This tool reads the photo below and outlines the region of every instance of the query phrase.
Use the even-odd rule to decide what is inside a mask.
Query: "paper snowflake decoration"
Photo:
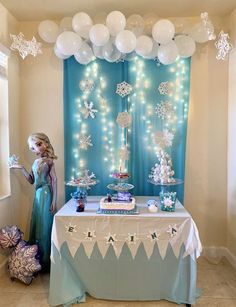
[[[167,81],[163,82],[162,81],[159,85],[158,90],[161,95],[167,95],[171,93],[172,91],[172,83]]]
[[[160,233],[157,232],[157,230],[149,230],[149,234],[147,236],[148,239],[153,242],[154,241],[158,241],[160,236]]]
[[[155,133],[153,137],[154,141],[155,144],[160,148],[164,149],[164,148],[172,146],[173,138],[174,138],[174,134],[167,129],[162,130],[164,131],[159,131]]]
[[[230,51],[232,50],[233,46],[230,41],[230,38],[228,33],[224,33],[224,31],[221,31],[218,36],[218,40],[215,43],[216,48],[218,51],[217,56],[216,54],[216,59],[219,60],[226,60]]]
[[[156,109],[155,107],[157,115],[160,118],[165,119],[171,116],[173,112],[173,108],[171,103],[168,101],[161,101],[161,103],[157,104]]]
[[[129,126],[132,122],[132,116],[127,112],[122,112],[118,114],[116,121],[118,123],[120,127],[124,128]]]
[[[211,21],[208,16],[208,13],[206,12],[202,13],[200,14],[202,15],[200,15],[202,23],[207,32],[208,38],[208,40],[215,40],[216,36],[214,32],[214,27]]]
[[[168,226],[168,230],[166,232],[170,234],[171,237],[173,237],[177,235],[178,229],[177,225],[175,223],[173,226],[171,225]]]
[[[8,166],[11,168],[15,168],[13,167],[17,168],[21,167],[19,163],[19,157],[17,157],[14,153],[13,155],[9,157],[8,162]]]
[[[128,160],[129,156],[129,152],[126,147],[124,147],[120,149],[119,152],[119,156],[122,161]]]
[[[136,244],[139,239],[140,238],[138,238],[136,233],[131,233],[133,234],[129,233],[128,232],[128,237],[125,238],[125,239],[128,244]]]
[[[105,235],[106,243],[109,244],[113,245],[117,240],[116,238],[116,234],[111,234],[109,233],[106,237]]]
[[[19,54],[24,60],[26,56],[31,55],[35,56],[42,53],[41,46],[42,44],[36,41],[35,37],[33,37],[31,41],[29,41],[25,40],[23,33],[21,33],[21,32],[17,35],[10,34],[10,37],[12,40],[13,41],[10,47],[11,50],[18,50]]]
[[[173,206],[174,202],[171,198],[172,197],[164,197],[164,198],[163,202],[165,207],[169,208]]]
[[[76,232],[78,231],[76,229],[77,225],[72,225],[70,222],[69,224],[65,226],[65,230],[67,234],[68,233],[71,235]]]
[[[93,109],[93,104],[94,106],[93,102],[89,101],[84,101],[84,108],[81,109],[81,112],[86,120],[87,118],[91,117],[93,120],[95,117],[95,113],[99,112],[97,111],[99,110]]]
[[[89,92],[93,90],[94,86],[94,81],[91,79],[84,79],[86,80],[81,80],[79,84],[79,86],[81,90],[81,91],[85,92]]]
[[[79,145],[80,149],[87,150],[89,146],[93,146],[91,139],[91,135],[80,135],[79,138]]]
[[[132,90],[132,86],[128,83],[126,81],[122,81],[124,82],[117,84],[117,86],[116,93],[122,97],[122,98],[130,94]]]
[[[87,240],[92,241],[95,237],[96,239],[95,230],[90,230],[88,227],[87,230],[84,232],[83,233],[85,236],[85,240]]]

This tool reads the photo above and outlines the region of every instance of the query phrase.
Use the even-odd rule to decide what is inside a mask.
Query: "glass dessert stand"
[[[120,214],[131,215],[138,214],[138,211],[136,206],[134,206],[135,202],[134,198],[129,191],[133,189],[135,185],[125,182],[129,179],[129,175],[121,176],[124,174],[120,173],[115,173],[111,175],[112,178],[117,181],[117,182],[106,185],[108,189],[116,192],[114,192],[107,194],[107,196],[102,199],[103,203],[112,205],[113,202],[114,206],[114,209],[102,209],[100,207],[97,213],[114,214]],[[128,208],[130,205],[135,207],[129,210]],[[118,208],[119,206],[124,207],[119,209]]]
[[[148,182],[156,186],[160,186],[161,190],[159,194],[160,200],[161,211],[167,211],[171,212],[175,211],[175,206],[177,198],[177,192],[173,192],[172,187],[178,185],[183,184],[184,181],[182,179],[174,178],[175,181],[168,183],[163,183],[157,182],[151,179],[148,180]]]
[[[90,180],[82,179],[75,179],[77,180],[73,180],[66,182],[67,187],[68,186],[75,187],[77,188],[75,192],[71,193],[71,197],[75,200],[77,204],[77,208],[76,211],[79,212],[83,212],[86,204],[87,202],[88,190],[92,188],[91,187],[99,183],[100,182],[96,179],[88,179]]]

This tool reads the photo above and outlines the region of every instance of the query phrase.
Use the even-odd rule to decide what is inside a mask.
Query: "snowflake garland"
[[[89,146],[93,146],[91,139],[91,135],[80,135],[79,138],[79,145],[80,149],[87,150]]]
[[[91,92],[94,88],[94,81],[91,79],[84,79],[86,80],[81,80],[79,84],[79,86],[81,90],[81,91],[86,92]]]
[[[173,138],[174,138],[174,134],[167,129],[162,130],[164,131],[158,131],[154,134],[153,139],[155,144],[160,148],[164,149],[164,148],[172,146]]]
[[[156,109],[157,116],[160,118],[165,119],[171,116],[173,112],[173,108],[171,102],[167,101],[160,101],[162,102],[158,103],[155,109]]]
[[[76,229],[77,225],[73,225],[70,223],[67,225],[65,225],[65,229],[66,233],[69,233],[71,235],[76,232],[78,231]]]
[[[230,41],[230,38],[228,33],[224,33],[223,29],[219,34],[218,36],[218,40],[215,43],[216,48],[218,51],[216,57],[217,60],[226,60],[230,51],[232,50],[233,46]]]
[[[122,161],[128,160],[129,158],[129,152],[127,148],[125,147],[124,147],[120,149],[119,152],[119,156]]]
[[[171,82],[167,81],[163,82],[162,81],[159,85],[158,90],[161,95],[167,95],[171,94],[172,90],[172,88],[173,84]]]
[[[11,50],[18,50],[18,51],[20,55],[23,59],[29,55],[33,55],[35,58],[38,54],[42,54],[42,52],[41,48],[42,44],[36,41],[35,37],[33,37],[31,41],[27,41],[24,37],[23,32],[22,34],[21,32],[17,35],[10,34],[10,37],[12,40],[13,41],[10,47]]]
[[[116,93],[122,97],[122,98],[128,95],[132,92],[132,86],[128,83],[125,81],[122,82],[118,84],[117,85]]]
[[[118,123],[120,127],[125,128],[129,126],[132,122],[132,116],[127,112],[122,112],[118,114],[116,121]]]
[[[81,109],[81,112],[86,120],[87,119],[90,117],[93,119],[95,118],[95,113],[99,112],[97,111],[99,110],[93,109],[93,107],[94,105],[92,101],[84,101],[84,105],[85,107]]]
[[[171,238],[175,237],[176,236],[178,232],[178,228],[176,224],[172,225],[174,226],[170,225],[168,226],[168,230],[166,232],[170,234]]]

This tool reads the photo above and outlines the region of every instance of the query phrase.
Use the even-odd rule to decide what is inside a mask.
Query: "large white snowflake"
[[[95,117],[95,113],[96,113],[99,111],[93,108],[93,104],[94,106],[93,102],[89,101],[84,101],[84,108],[81,109],[81,113],[83,114],[85,119],[89,118],[90,116],[93,120]]]
[[[119,126],[123,128],[127,127],[131,124],[132,120],[132,116],[127,112],[122,112],[118,114],[116,121],[119,125]]]
[[[11,50],[18,50],[19,54],[24,60],[26,56],[31,55],[35,56],[42,53],[41,46],[42,44],[36,41],[35,37],[33,37],[31,41],[27,41],[24,37],[23,32],[22,34],[21,32],[17,35],[10,34],[10,37],[12,40],[13,41],[10,47]]]
[[[117,84],[117,86],[116,93],[122,97],[122,98],[130,94],[132,90],[132,86],[128,83],[126,81],[122,81],[124,82]]]
[[[163,148],[168,147],[172,146],[173,138],[174,138],[174,134],[167,129],[162,130],[164,131],[157,131],[154,135],[153,140],[154,138],[154,143],[160,148],[165,149]]]
[[[167,95],[171,93],[172,91],[172,85],[174,85],[170,82],[168,81],[164,81],[166,82],[161,82],[159,85],[158,90],[161,95]]]
[[[89,146],[93,146],[91,139],[91,135],[80,135],[79,138],[79,147],[84,150],[87,150]]]
[[[81,80],[79,84],[79,86],[81,90],[81,91],[88,92],[92,91],[94,87],[94,81],[91,79],[84,79],[86,80]]]
[[[126,147],[122,147],[119,151],[119,155],[120,159],[124,161],[127,160],[128,160],[129,156],[129,152],[127,148]]]
[[[218,36],[218,40],[215,43],[216,48],[218,51],[217,56],[216,54],[216,59],[219,60],[226,60],[228,56],[229,53],[233,47],[230,41],[230,38],[228,33],[224,33],[224,31],[221,31]]]
[[[171,102],[167,101],[160,101],[162,102],[158,103],[155,109],[156,109],[157,116],[160,118],[165,119],[172,115],[173,111],[173,108]]]

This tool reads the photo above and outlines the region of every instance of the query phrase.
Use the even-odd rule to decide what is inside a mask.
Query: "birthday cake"
[[[117,213],[121,214],[124,213],[133,212],[135,209],[135,198],[131,196],[132,195],[128,192],[118,192],[117,195],[112,197],[109,194],[107,197],[103,197],[100,201],[100,211],[103,213]]]

